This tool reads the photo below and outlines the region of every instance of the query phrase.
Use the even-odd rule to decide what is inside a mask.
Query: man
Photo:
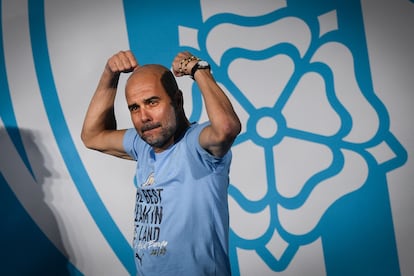
[[[121,51],[108,60],[86,115],[81,136],[85,145],[89,148],[119,157],[137,160],[136,180],[138,184],[135,211],[135,226],[133,246],[138,275],[230,275],[230,268],[228,254],[228,234],[229,226],[227,193],[232,143],[241,130],[240,122],[229,100],[212,76],[209,65],[187,52],[178,53],[172,64],[172,72],[161,65],[149,65],[139,66],[131,51]],[[210,122],[200,124],[189,122],[184,112],[182,92],[178,88],[174,75],[178,77],[190,75],[200,88]],[[125,88],[125,95],[134,128],[126,130],[117,130],[114,112],[114,102],[120,73],[131,73]]]

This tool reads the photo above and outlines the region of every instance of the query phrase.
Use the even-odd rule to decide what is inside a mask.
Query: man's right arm
[[[126,130],[117,130],[116,121],[114,111],[114,105],[120,73],[128,73],[134,70],[138,65],[136,59],[130,51],[121,51],[111,57],[107,62],[103,73],[102,74],[96,90],[91,100],[85,117],[81,134],[81,138],[86,147],[92,149],[126,159],[132,159],[125,151],[123,145],[123,138]]]

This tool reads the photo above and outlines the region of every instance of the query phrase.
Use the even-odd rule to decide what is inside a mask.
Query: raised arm
[[[121,51],[109,58],[106,64],[95,92],[90,103],[85,117],[81,134],[81,138],[86,147],[122,158],[131,159],[129,155],[124,151],[123,144],[123,137],[126,130],[117,130],[116,121],[114,111],[114,104],[119,78],[121,73],[125,73],[132,72],[138,65],[136,59],[130,51]]]
[[[216,82],[209,69],[198,69],[194,75],[194,80],[196,81],[201,92],[204,100],[207,112],[211,125],[205,128],[200,135],[199,141],[201,146],[215,156],[220,157],[224,156],[230,148],[235,139],[241,130],[240,120],[234,110],[230,101],[223,91]],[[173,62],[173,71],[176,76],[188,75],[191,74],[191,70],[198,61],[191,57],[193,56],[188,52],[182,52],[177,55]]]

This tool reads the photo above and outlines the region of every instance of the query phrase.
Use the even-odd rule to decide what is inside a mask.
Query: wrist
[[[101,77],[101,84],[108,87],[109,88],[116,88],[118,84],[120,76],[120,73],[118,72],[113,72],[110,68],[106,67]]]
[[[205,61],[201,60],[200,60],[196,63],[195,63],[191,70],[191,71],[190,75],[193,80],[195,76],[195,74],[196,72],[200,70],[210,71],[211,69],[210,65]]]
[[[179,64],[178,73],[182,75],[190,75],[191,73],[191,69],[189,69],[194,67],[194,66],[200,59],[192,55],[190,57],[182,59]]]

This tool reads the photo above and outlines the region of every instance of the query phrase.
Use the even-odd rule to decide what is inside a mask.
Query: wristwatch
[[[195,79],[194,78],[194,75],[196,71],[202,69],[206,69],[210,70],[211,67],[210,67],[209,63],[203,60],[201,60],[197,62],[193,67],[191,71],[191,78]]]

